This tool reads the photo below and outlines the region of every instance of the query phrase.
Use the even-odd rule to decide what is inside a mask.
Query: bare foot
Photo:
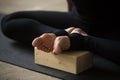
[[[40,50],[47,52],[49,52],[53,50],[54,40],[55,42],[56,35],[52,33],[46,33],[44,34],[43,34],[39,37],[35,38],[32,43],[33,47],[36,47]]]
[[[86,32],[79,28],[74,28],[76,29],[72,30],[70,34],[75,33],[81,34],[83,36],[88,36],[88,34]]]
[[[76,27],[71,27],[64,30],[66,31],[70,34],[75,28]]]
[[[70,47],[70,40],[68,36],[60,36],[56,38],[54,44],[53,54],[59,54],[64,50],[68,50]]]

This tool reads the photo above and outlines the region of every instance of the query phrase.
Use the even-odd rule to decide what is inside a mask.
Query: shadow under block
[[[55,55],[50,52],[50,53],[45,52],[37,49],[36,47],[35,49],[35,64],[37,64],[45,66],[56,69],[71,73],[76,74],[77,74],[81,72],[86,70],[92,66],[93,60],[92,53],[91,53],[88,51],[76,51],[72,52],[70,51],[64,52],[58,55]]]

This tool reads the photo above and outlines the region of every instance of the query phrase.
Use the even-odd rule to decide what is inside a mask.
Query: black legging
[[[10,38],[14,39],[21,42],[21,41],[24,42],[31,43],[31,42],[34,38],[39,36],[44,33],[51,33],[51,32],[56,34],[57,35],[67,35],[67,34],[63,29],[67,28],[71,26],[82,26],[84,25],[81,21],[80,19],[75,16],[74,16],[70,13],[60,12],[56,12],[40,11],[25,11],[23,12],[18,12],[5,16],[2,21],[2,30],[4,34]]]
[[[10,14],[6,16],[2,19],[2,30],[4,34],[8,37],[18,41],[21,42],[28,43],[32,44],[31,43],[34,38],[39,36],[44,33],[54,33],[58,36],[62,35],[66,35],[69,36],[69,37],[71,41],[71,48],[69,49],[76,50],[84,49],[88,50],[92,51],[92,52],[100,55],[115,62],[119,64],[120,62],[120,42],[118,41],[114,41],[106,39],[99,38],[91,36],[84,37],[78,34],[74,34],[68,35],[67,33],[64,29],[72,26],[76,26],[81,28],[86,31],[87,31],[88,27],[86,23],[81,20],[78,16],[73,15],[72,13],[60,12],[55,12],[37,11],[25,11],[23,12],[18,12],[11,14]]]

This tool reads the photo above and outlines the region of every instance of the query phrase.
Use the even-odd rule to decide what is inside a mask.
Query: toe
[[[63,51],[62,50],[60,46],[61,42],[61,37],[57,37],[55,40],[54,45],[53,54],[59,54]]]
[[[50,52],[50,49],[42,45],[40,46],[38,46],[37,49],[47,52]]]
[[[32,42],[32,46],[35,47],[36,47],[41,45],[43,41],[42,38],[39,37],[35,38]]]

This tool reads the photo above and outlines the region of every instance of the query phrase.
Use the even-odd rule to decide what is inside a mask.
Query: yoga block
[[[93,59],[92,53],[91,53],[88,51],[67,51],[62,53],[58,55],[55,55],[50,52],[49,53],[39,50],[36,48],[35,49],[35,64],[37,64],[45,66],[56,69],[71,73],[76,74],[77,74],[88,69],[88,68],[92,67]]]

